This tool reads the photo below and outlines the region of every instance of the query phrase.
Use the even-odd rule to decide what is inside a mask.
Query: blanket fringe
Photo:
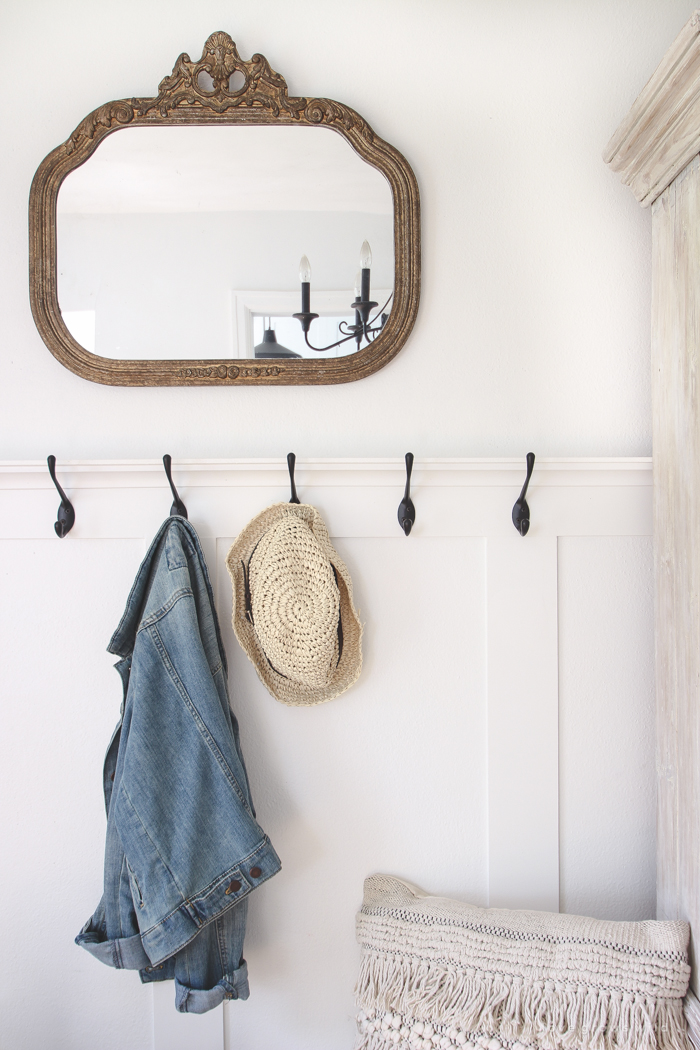
[[[427,962],[377,951],[364,951],[356,991],[358,1005],[366,1010],[459,1030],[496,1037],[510,1044],[519,1043],[548,1050],[691,1050],[681,999],[652,998],[582,985],[563,984],[552,981],[525,982],[522,978]],[[362,1031],[356,1050],[380,1050],[397,1045],[397,1037],[380,1030]]]

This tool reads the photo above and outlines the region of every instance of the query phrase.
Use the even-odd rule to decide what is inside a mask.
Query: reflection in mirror
[[[57,204],[58,299],[64,322],[78,343],[99,356],[116,359],[223,358],[280,357],[280,348],[307,359],[337,357],[353,353],[376,335],[390,309],[394,281],[393,204],[389,184],[379,171],[361,159],[344,138],[324,126],[212,126],[128,127],[106,136],[86,162],[68,174],[60,188]],[[312,263],[314,276],[306,311],[318,315],[307,327],[293,316],[304,312],[298,262],[303,255]],[[361,251],[367,260],[364,242],[371,246],[371,266],[360,265]],[[320,353],[308,347],[327,347],[349,335],[349,339]]]

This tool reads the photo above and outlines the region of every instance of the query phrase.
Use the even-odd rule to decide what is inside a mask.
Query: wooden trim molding
[[[161,81],[157,97],[124,99],[106,103],[88,115],[67,140],[44,159],[33,180],[29,199],[30,297],[35,324],[49,349],[62,364],[84,378],[111,386],[288,385],[345,383],[371,375],[392,360],[403,346],[415,323],[420,295],[420,205],[417,181],[408,161],[392,146],[378,137],[361,115],[339,102],[321,98],[289,97],[284,77],[274,71],[263,56],[255,53],[249,61],[241,59],[229,34],[217,31],[206,40],[200,61],[192,62],[187,54],[180,54],[171,74]],[[104,137],[126,127],[201,125],[300,125],[329,127],[345,138],[362,159],[382,172],[391,186],[394,209],[394,304],[384,329],[371,344],[352,355],[333,359],[310,359],[244,363],[230,358],[182,360],[112,360],[89,352],[72,337],[62,318],[57,295],[56,202],[64,177],[87,160]],[[205,90],[200,84],[200,73],[209,74],[214,88]],[[244,84],[236,90],[229,86],[234,73],[242,74]]]
[[[700,150],[700,11],[696,11],[683,28],[606,147],[602,158],[631,190],[638,201],[645,207],[654,202]]]
[[[700,605],[699,507],[700,413],[697,392],[700,346],[700,11],[696,11],[679,34],[608,146],[603,158],[619,173],[642,205],[652,204],[652,274],[651,357],[654,479],[653,498],[655,585],[655,617],[657,821],[657,919],[684,919],[691,925],[690,958],[692,970],[686,1013],[694,1045],[700,1050],[700,954],[700,880],[697,867],[700,853],[700,766],[697,759],[700,734]]]

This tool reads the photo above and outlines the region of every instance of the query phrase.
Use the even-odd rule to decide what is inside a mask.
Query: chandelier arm
[[[368,323],[370,325],[379,318],[386,308],[393,297],[393,289],[388,298],[383,306],[379,309],[377,313]]]
[[[325,347],[319,348],[312,345],[309,341],[308,332],[304,332],[306,345],[315,352],[323,352],[343,344],[351,339],[355,338],[354,333],[336,342],[332,343]]]
[[[323,352],[341,345],[349,340],[357,338],[357,332],[352,332],[341,339],[322,348],[313,346],[309,341],[308,332],[304,332],[304,336],[306,344],[310,349],[316,352]],[[375,328],[371,327],[372,323],[370,320],[363,328],[362,336],[370,342],[369,336],[371,333],[374,337],[381,332],[382,326]],[[380,311],[380,314],[384,310],[393,296],[393,291]],[[344,324],[349,327],[348,321],[341,321],[338,326],[339,330],[343,331],[341,326]],[[371,320],[376,320],[378,314]]]

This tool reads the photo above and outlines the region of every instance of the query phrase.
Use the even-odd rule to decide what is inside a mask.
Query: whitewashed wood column
[[[603,158],[631,189],[642,206],[652,206],[652,357],[657,713],[657,911],[658,917],[688,919],[694,932],[692,989],[699,994],[698,951],[700,932],[700,413],[698,382],[700,371],[700,60],[700,12],[696,11],[674,42],[607,147]]]

